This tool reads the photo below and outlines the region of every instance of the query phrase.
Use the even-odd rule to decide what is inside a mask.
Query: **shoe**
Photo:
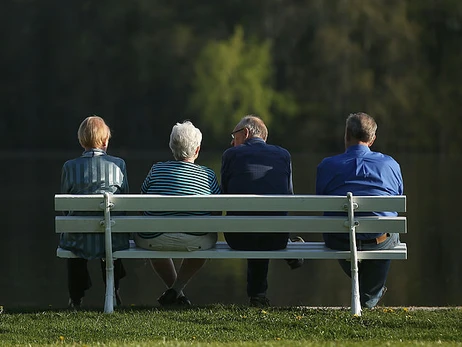
[[[300,267],[304,264],[304,259],[286,259],[286,261],[289,266],[292,270],[296,269]],[[290,242],[306,242],[300,236],[296,236],[296,237],[290,239]]]
[[[83,299],[81,298],[77,300],[73,300],[72,298],[69,298],[68,304],[68,308],[77,310],[81,309],[82,303],[83,303]]]
[[[269,299],[265,296],[257,296],[253,297],[250,297],[250,299],[249,303],[251,307],[261,307],[259,308],[265,307],[269,307],[270,305]]]
[[[175,304],[177,300],[178,295],[177,291],[172,288],[170,288],[166,290],[157,300],[161,306],[170,306]]]
[[[192,304],[190,300],[184,295],[181,296],[176,299],[176,304],[179,306],[192,306]]]
[[[387,287],[384,286],[382,290],[381,296],[375,302],[373,306],[369,305],[371,304],[368,305],[369,302],[363,304],[362,302],[361,305],[362,308],[373,309],[377,308],[378,304],[380,301],[384,296],[387,291]]]
[[[178,296],[178,294],[176,290],[172,288],[171,288],[167,290],[158,298],[158,302],[162,305],[160,306],[192,306],[192,304],[190,300],[184,295]]]
[[[384,296],[387,291],[387,287],[385,285],[382,290],[382,293],[378,301],[377,300],[377,304]]]

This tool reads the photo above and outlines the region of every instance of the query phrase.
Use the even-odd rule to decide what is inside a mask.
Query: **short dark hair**
[[[377,128],[377,124],[374,119],[374,118],[363,112],[359,112],[357,113],[353,113],[348,116],[346,122],[345,135],[346,133],[346,140],[355,139],[362,142],[369,142],[373,140],[375,136]]]

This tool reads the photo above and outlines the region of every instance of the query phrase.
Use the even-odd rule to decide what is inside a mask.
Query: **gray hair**
[[[200,146],[202,139],[202,135],[201,131],[197,128],[189,121],[185,121],[182,123],[177,123],[172,129],[170,136],[169,146],[175,159],[180,160],[188,159],[194,157],[196,149]]]
[[[377,124],[374,119],[374,118],[363,112],[353,113],[349,115],[346,121],[345,138],[349,141],[353,139],[364,142],[369,142],[373,140],[375,136],[377,128]]]
[[[253,115],[248,115],[244,117],[240,120],[240,121],[236,126],[237,129],[242,128],[247,128],[249,131],[250,137],[257,137],[261,138],[265,141],[267,140],[268,132],[267,128],[265,124],[262,119],[257,116]]]

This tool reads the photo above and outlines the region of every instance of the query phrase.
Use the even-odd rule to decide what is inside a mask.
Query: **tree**
[[[198,113],[204,124],[218,140],[226,133],[246,114],[257,114],[269,125],[272,120],[272,108],[288,107],[293,110],[295,107],[289,96],[278,93],[271,87],[273,71],[271,56],[271,45],[269,41],[259,43],[254,39],[245,41],[243,28],[238,26],[232,36],[227,40],[210,42],[204,47],[195,64],[195,76],[193,82],[193,91],[190,101],[190,109]]]

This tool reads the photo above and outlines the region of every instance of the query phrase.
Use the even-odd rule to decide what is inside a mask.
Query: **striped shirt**
[[[168,161],[154,164],[144,181],[141,187],[142,194],[153,194],[179,196],[184,195],[201,195],[220,194],[221,192],[216,175],[212,169],[189,162],[179,161]],[[144,215],[177,215],[208,215],[211,213],[206,211],[188,212],[167,212],[159,211],[153,212],[145,210]],[[139,233],[140,238],[153,238],[162,234],[162,232],[155,232],[153,233]],[[189,233],[195,235],[204,235],[207,233]]]
[[[66,194],[101,194],[105,192],[116,194],[118,193],[125,194],[129,192],[129,188],[126,169],[126,165],[123,159],[107,155],[106,152],[100,149],[91,149],[83,153],[81,157],[67,161],[63,166],[62,170],[61,185],[61,193]],[[86,259],[101,258],[105,256],[105,236],[101,233],[62,233],[60,239],[60,247],[71,251],[78,256]],[[113,251],[129,248],[129,234],[124,234],[118,233],[112,235],[113,247]],[[102,215],[102,212],[78,212],[79,215]],[[68,215],[77,215],[77,213],[69,210]]]

